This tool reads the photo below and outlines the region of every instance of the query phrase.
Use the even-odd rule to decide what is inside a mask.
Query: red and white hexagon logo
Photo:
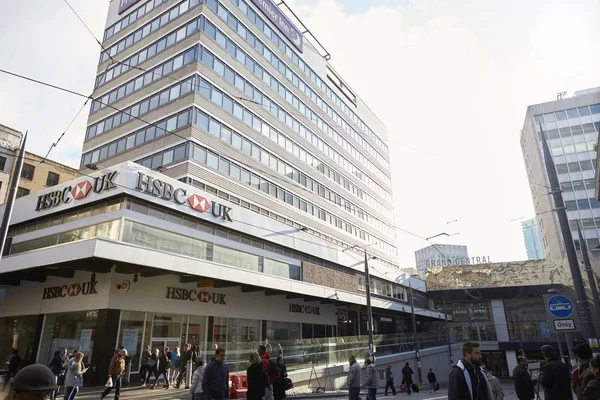
[[[211,301],[212,297],[210,293],[206,292],[199,292],[198,294],[198,298],[200,302],[202,302],[207,303]]]
[[[194,194],[188,198],[188,203],[190,204],[191,208],[202,213],[206,212],[210,207],[210,204],[208,200],[201,196],[196,194]]]
[[[91,190],[92,188],[92,184],[88,181],[85,181],[78,183],[73,189],[71,193],[74,199],[76,200],[81,199],[87,196]]]

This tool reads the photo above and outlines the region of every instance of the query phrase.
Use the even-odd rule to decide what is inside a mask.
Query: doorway
[[[176,347],[180,347],[180,338],[152,338],[150,344],[152,354],[154,351],[154,349],[158,349],[162,353],[167,346],[172,352]]]

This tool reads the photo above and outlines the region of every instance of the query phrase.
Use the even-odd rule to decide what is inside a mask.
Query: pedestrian
[[[148,361],[152,355],[150,351],[150,346],[146,345],[142,354],[141,357],[140,375],[142,380],[141,386],[147,385],[150,377],[150,370],[151,368]]]
[[[187,343],[185,346],[185,350],[181,358],[181,362],[180,373],[177,382],[176,388],[178,389],[180,386],[182,381],[185,377],[189,361],[192,361],[192,365],[196,363],[197,359],[197,355],[192,349],[191,343]]]
[[[500,383],[499,379],[493,375],[485,363],[481,367],[485,374],[489,384],[492,394],[492,400],[504,400],[504,393]]]
[[[528,361],[526,357],[521,356],[517,358],[518,364],[514,369],[513,372],[515,391],[516,395],[519,400],[531,400],[535,398],[535,389],[534,389],[537,384],[537,380],[532,380],[527,370],[528,368]]]
[[[65,388],[65,400],[74,400],[79,392],[79,388],[83,386],[83,375],[85,371],[82,361],[84,357],[84,353],[78,352],[76,356],[71,360],[67,363],[66,367]]]
[[[570,372],[568,366],[562,362],[559,358],[557,358],[553,347],[549,345],[545,345],[541,347],[542,356],[546,362],[543,365],[539,379],[540,383],[544,389],[544,400],[563,400],[572,398],[572,394],[570,384]]]
[[[22,360],[18,353],[18,349],[13,349],[11,357],[8,364],[8,380],[9,382],[11,378],[14,378],[19,371],[20,369]]]
[[[30,400],[45,399],[49,394],[57,389],[54,375],[51,370],[47,366],[39,364],[32,364],[20,370],[15,376],[11,384],[11,388],[6,400]]]
[[[112,358],[110,362],[108,372],[109,376],[109,380],[111,385],[106,388],[101,395],[101,400],[102,400],[114,389],[115,391],[114,400],[119,400],[122,376],[125,370],[125,357],[127,354],[127,350],[121,348]]]
[[[247,400],[261,400],[265,394],[266,387],[266,383],[264,367],[258,352],[254,352],[249,354],[249,366],[247,369],[248,390],[246,396]]]
[[[431,368],[430,369],[428,375],[428,381],[430,385],[430,388],[429,393],[436,393],[437,389],[437,379],[435,374]]]
[[[412,376],[414,373],[409,364],[409,362],[406,362],[406,363],[401,372],[402,372],[403,379],[402,383],[406,385],[408,395],[412,394],[411,393],[413,381]]]
[[[260,357],[264,367],[264,369],[268,377],[268,384],[265,390],[264,400],[273,400],[273,384],[275,380],[279,378],[280,373],[279,368],[276,363],[270,359],[270,354],[267,350],[266,345],[260,345],[258,348],[258,353]]]
[[[225,357],[225,350],[221,348],[217,348],[215,351],[215,361],[211,362],[205,369],[202,382],[203,393],[206,400],[224,400],[229,398],[229,374],[227,365],[224,361]]]
[[[154,390],[159,381],[160,377],[162,376],[164,381],[163,388],[169,389],[168,370],[169,362],[167,358],[165,353],[156,348],[153,357],[158,362],[154,366],[152,370],[155,376],[155,380],[153,386],[152,384],[151,390]]]
[[[479,343],[473,342],[466,342],[461,346],[462,357],[456,364],[452,366],[449,377],[448,400],[493,400],[493,396],[491,390],[488,380],[484,373],[480,368],[482,359]]]
[[[193,396],[191,400],[202,400],[203,394],[202,382],[206,366],[205,365],[203,360],[198,360],[196,364],[196,368],[191,380],[191,382],[189,390],[189,394]],[[176,352],[180,349],[176,348]]]
[[[57,389],[53,391],[50,395],[50,400],[55,400],[58,394],[61,385],[64,385],[66,370],[66,365],[68,362],[67,348],[62,348],[54,353],[54,356],[49,365],[49,367],[53,373],[55,377],[55,381],[57,384]]]
[[[362,386],[368,389],[368,400],[376,400],[377,386],[378,386],[377,373],[376,369],[370,358],[367,358],[365,361],[366,368],[365,375],[365,382]]]
[[[282,356],[278,356],[276,360],[279,370],[279,378],[274,381],[273,386],[273,392],[274,400],[282,400],[287,397],[285,391],[290,388],[287,386],[288,378],[287,369],[285,365],[284,365]]]
[[[175,346],[175,350],[171,352],[171,369],[170,380],[172,385],[175,386],[181,369],[180,358],[180,348]]]
[[[386,382],[385,391],[385,396],[388,396],[388,389],[391,389],[394,396],[396,395],[396,390],[394,386],[394,379],[391,365],[388,364],[385,373]]]
[[[347,384],[349,391],[349,400],[359,400],[360,398],[361,376],[360,372],[360,368],[358,364],[354,355],[350,355],[348,358],[350,367],[348,373],[347,380]]]
[[[578,367],[578,376],[577,380],[574,379],[575,392],[578,400],[584,400],[583,392],[588,384],[594,377],[589,367],[589,364],[593,357],[592,351],[588,343],[581,343],[574,347],[574,352],[576,356]]]
[[[591,380],[583,391],[584,399],[589,400],[600,400],[600,355],[596,356],[590,361],[589,366],[594,378]]]
[[[170,383],[171,375],[171,370],[172,366],[171,362],[172,356],[172,352],[169,347],[165,347],[164,352],[164,353],[166,357],[167,365],[166,364],[165,379],[166,379],[168,383]]]

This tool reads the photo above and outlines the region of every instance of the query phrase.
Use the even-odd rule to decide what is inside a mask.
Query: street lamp
[[[423,386],[422,385],[422,374],[420,358],[418,338],[416,322],[416,316],[414,302],[414,295],[411,280],[409,276],[409,286],[411,302],[411,307],[413,327],[413,332],[415,348],[415,353],[417,364],[417,368],[419,383],[419,387]]]

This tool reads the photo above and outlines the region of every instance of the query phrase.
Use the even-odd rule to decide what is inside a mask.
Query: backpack
[[[271,377],[276,377],[280,376],[280,369],[276,361],[269,359],[269,369],[268,376]]]

